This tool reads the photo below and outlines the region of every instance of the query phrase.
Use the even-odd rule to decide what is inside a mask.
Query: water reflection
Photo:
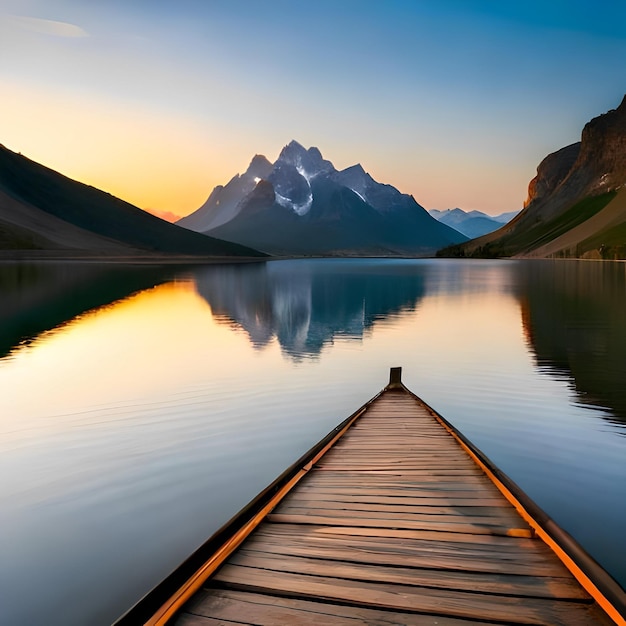
[[[155,266],[126,266],[77,263],[6,263],[0,269],[0,359],[10,353],[14,347],[29,343],[40,334],[61,325],[86,311],[104,306],[138,291],[149,288],[167,281],[172,277],[173,271]]]
[[[609,408],[616,423],[626,423],[626,387],[623,383],[626,351],[626,263],[528,262],[494,265],[487,262],[460,266],[455,263],[395,261],[322,260],[305,262],[273,262],[250,265],[212,266],[194,270],[196,290],[209,304],[216,322],[245,332],[254,349],[262,349],[277,340],[285,356],[294,361],[318,357],[325,346],[340,338],[361,341],[377,322],[415,310],[422,299],[444,293],[502,292],[514,294],[520,303],[524,331],[538,367],[546,373],[570,380],[581,403]],[[184,269],[149,266],[123,266],[73,263],[18,263],[3,265],[0,272],[0,359],[10,353],[16,346],[30,343],[35,337],[86,312],[121,299],[133,293],[169,281]]]
[[[285,356],[295,361],[320,355],[321,351],[337,337],[360,341],[377,322],[415,310],[422,299],[445,294],[465,297],[493,293],[513,295],[520,303],[522,321],[529,348],[538,367],[545,373],[570,380],[581,403],[609,408],[616,423],[626,422],[626,387],[623,383],[626,348],[626,325],[623,314],[626,309],[626,265],[567,262],[528,262],[456,264],[443,262],[375,261],[321,261],[273,262],[251,266],[229,266],[197,270],[194,275],[197,292],[209,303],[215,320],[236,330],[243,330],[256,349],[262,349],[277,339]]]
[[[389,366],[403,365],[407,384],[457,425],[625,585],[623,521],[626,517],[624,446],[624,397],[621,384],[626,360],[624,265],[563,262],[317,260],[198,268],[121,267],[78,264],[0,265],[0,344],[4,352],[44,331],[42,340],[0,362],[0,506],[4,541],[0,542],[0,623],[76,626],[110,624],[296,458],[382,386]],[[44,332],[73,318],[57,333]],[[186,280],[168,281],[182,270]],[[609,408],[588,407],[582,400]]]
[[[262,349],[276,337],[285,355],[295,360],[318,356],[325,345],[330,344],[337,337],[361,340],[375,322],[403,312],[413,311],[424,294],[425,268],[402,262],[332,261],[323,260],[306,262],[278,262],[254,265],[204,269],[195,274],[197,291],[209,304],[217,322],[245,330],[254,348]]]
[[[604,407],[612,411],[606,418],[618,423],[626,424],[626,317],[626,264],[620,263],[571,262],[531,262],[518,265],[519,290],[524,328],[538,366],[545,372],[571,380],[580,402],[587,405]]]

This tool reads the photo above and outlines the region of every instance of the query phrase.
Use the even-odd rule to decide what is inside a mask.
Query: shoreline
[[[387,256],[365,255],[294,255],[255,257],[176,255],[140,254],[116,255],[84,252],[80,253],[69,253],[65,251],[31,250],[0,250],[0,264],[49,262],[70,263],[78,263],[144,265],[210,265],[263,263],[271,261],[316,260],[363,260],[368,259],[391,260],[450,260],[481,261],[490,260],[529,261],[580,261],[603,262],[626,262],[624,259],[579,258],[573,257],[564,258],[527,256],[519,255],[508,257],[478,258],[469,258],[426,256],[402,256],[391,255]]]

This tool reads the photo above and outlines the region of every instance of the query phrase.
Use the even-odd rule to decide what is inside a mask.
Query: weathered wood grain
[[[328,542],[275,539],[265,537],[252,540],[245,548],[262,552],[286,555],[330,559],[388,566],[418,567],[452,571],[471,572],[470,581],[476,572],[569,578],[568,573],[562,564],[537,558],[526,559],[522,552],[502,553],[475,550],[465,552],[444,547],[406,546],[399,546],[381,541],[363,541],[353,537],[343,541],[337,538]]]
[[[388,391],[376,399],[333,447],[318,459],[298,485],[274,508],[256,530],[181,611],[177,626],[215,626],[219,624],[368,625],[452,626],[498,624],[590,626],[613,624],[545,543],[535,538],[532,530],[481,469],[424,405],[408,392]]]
[[[327,577],[375,582],[383,581],[411,586],[529,597],[544,597],[556,599],[573,599],[589,601],[589,595],[569,578],[550,576],[545,577],[512,573],[503,567],[500,573],[474,572],[471,578],[467,576],[467,569],[462,571],[453,571],[437,568],[438,563],[434,556],[426,567],[415,567],[413,562],[410,567],[391,566],[387,563],[380,565],[355,561],[347,550],[341,555],[328,555],[330,558],[320,558],[320,554],[307,557],[269,553],[265,551],[243,548],[229,560],[230,564],[281,572],[288,572]]]
[[[437,589],[417,588],[385,582],[358,581],[273,571],[227,564],[216,575],[216,581],[227,584],[233,588],[271,594],[285,595],[306,599],[319,599],[326,602],[343,602],[371,608],[433,613],[451,617],[463,617],[471,619],[503,621],[512,624],[586,626],[595,623],[593,607],[586,603],[538,598],[504,596]]]
[[[231,623],[242,623],[259,625],[330,626],[469,626],[468,621],[434,615],[415,614],[383,611],[355,606],[348,606],[276,596],[272,596],[226,589],[202,590],[189,605],[189,610],[196,616],[216,616]],[[470,626],[493,626],[494,622],[472,622]]]

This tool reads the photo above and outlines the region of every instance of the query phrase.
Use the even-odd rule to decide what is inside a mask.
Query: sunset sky
[[[463,208],[495,214],[520,208],[539,161],[550,152],[578,140],[583,126],[590,118],[618,106],[626,90],[626,2],[621,1],[553,0],[514,2],[495,0],[319,0],[304,3],[293,0],[177,0],[0,0],[0,143],[69,176],[109,192],[143,208],[185,215],[200,207],[214,186],[245,170],[254,153],[265,154],[272,162],[291,139],[316,147],[340,169],[358,162],[378,181],[392,184],[429,209]]]

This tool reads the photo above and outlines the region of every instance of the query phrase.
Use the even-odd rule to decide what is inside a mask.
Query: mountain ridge
[[[480,211],[474,210],[467,212],[459,208],[440,210],[435,209],[429,210],[429,214],[437,220],[446,224],[472,239],[494,231],[512,219],[519,211],[515,211],[501,214],[497,216],[490,216]]]
[[[235,176],[222,188],[216,186],[200,209],[176,223],[228,241],[233,241],[273,254],[361,256],[425,256],[433,254],[439,247],[466,240],[465,236],[433,219],[412,196],[402,193],[393,186],[377,183],[359,163],[340,171],[314,147],[306,148],[293,139],[281,151],[277,160],[273,163],[270,172],[264,171],[265,176],[256,176],[252,169],[254,159],[243,174]]]

